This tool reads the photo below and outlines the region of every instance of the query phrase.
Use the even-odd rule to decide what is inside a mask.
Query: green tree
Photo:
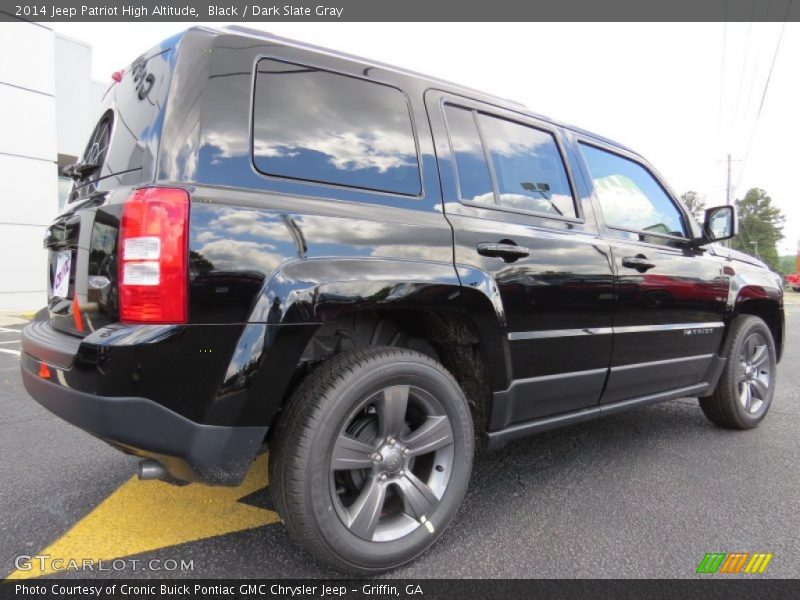
[[[737,199],[735,202],[739,218],[739,229],[738,234],[731,242],[731,247],[760,258],[773,270],[779,270],[779,262],[776,245],[783,237],[782,229],[785,218],[779,208],[772,204],[772,200],[762,188],[751,188],[742,199]]]
[[[793,255],[785,255],[779,257],[779,272],[784,275],[788,274],[792,274],[796,272],[796,257]]]
[[[704,219],[705,200],[694,191],[686,191],[680,198],[686,208],[695,218],[701,225]]]

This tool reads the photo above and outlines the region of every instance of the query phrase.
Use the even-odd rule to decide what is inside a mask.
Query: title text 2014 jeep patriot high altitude
[[[760,262],[714,243],[735,233],[732,207],[710,208],[699,226],[644,158],[608,139],[544,118],[515,103],[392,67],[250,31],[194,28],[139,57],[106,95],[104,109],[81,162],[71,169],[76,183],[66,208],[48,230],[50,301],[24,331],[21,369],[27,391],[51,412],[141,460],[142,477],[236,485],[264,444],[270,449],[270,489],[277,510],[292,536],[320,559],[340,569],[366,574],[406,563],[429,547],[451,520],[466,492],[476,440],[494,448],[513,438],[677,397],[698,396],[705,416],[721,426],[744,429],[756,426],[770,408],[784,335],[781,281]]]

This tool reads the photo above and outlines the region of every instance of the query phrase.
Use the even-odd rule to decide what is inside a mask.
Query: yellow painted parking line
[[[111,560],[190,542],[277,523],[280,519],[275,512],[239,502],[240,499],[267,486],[267,455],[263,454],[256,459],[243,483],[237,487],[222,487],[191,484],[181,487],[158,481],[139,481],[135,476],[127,481],[61,537],[37,554],[50,556],[48,565],[55,559],[63,559],[63,565],[74,559],[80,565],[84,559]],[[30,571],[16,571],[8,575],[10,579],[32,578],[55,572],[47,566],[42,571],[38,561],[32,561]]]

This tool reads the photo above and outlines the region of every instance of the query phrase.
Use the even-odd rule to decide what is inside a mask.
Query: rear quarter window
[[[405,95],[399,90],[390,86],[316,68],[272,59],[261,59],[257,65],[253,115],[253,161],[256,169],[265,175],[414,196],[421,194],[420,170],[410,111]]]

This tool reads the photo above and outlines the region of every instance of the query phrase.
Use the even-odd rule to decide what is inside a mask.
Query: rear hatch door
[[[63,332],[82,337],[101,327],[118,320],[116,293],[117,285],[116,248],[122,203],[133,188],[152,182],[165,107],[178,39],[172,38],[134,61],[123,73],[121,80],[106,92],[101,112],[81,158],[72,168],[71,176],[76,180],[64,209],[47,230],[44,243],[48,256],[48,307],[51,326]]]

